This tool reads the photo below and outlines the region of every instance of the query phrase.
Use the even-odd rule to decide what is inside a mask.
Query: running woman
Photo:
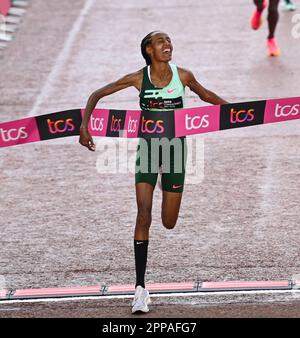
[[[142,110],[164,111],[184,108],[185,87],[188,87],[199,96],[201,100],[213,104],[226,104],[227,102],[211,91],[203,87],[196,79],[191,71],[177,66],[171,63],[173,47],[170,37],[165,33],[158,31],[154,31],[145,36],[141,43],[141,52],[146,62],[146,67],[127,75],[97,90],[90,95],[86,105],[85,112],[80,130],[80,144],[95,152],[95,145],[88,129],[89,119],[98,101],[103,97],[132,86],[139,90],[140,106]],[[151,224],[153,193],[158,175],[158,170],[143,172],[137,170],[138,166],[142,167],[141,162],[148,158],[148,169],[153,162],[157,163],[157,158],[152,158],[151,145],[151,139],[140,139],[138,147],[136,162],[135,184],[137,208],[137,213],[134,237],[134,249],[136,276],[135,295],[132,304],[132,313],[149,311],[148,305],[150,301],[149,293],[145,288],[145,275],[147,260],[149,236],[149,229]],[[159,164],[163,166],[162,178],[162,206],[161,215],[164,228],[173,229],[177,221],[182,197],[185,174],[185,159],[180,173],[174,171],[175,146],[169,155],[170,165],[169,170],[165,172],[160,151],[158,156]],[[186,152],[185,137],[175,138],[183,144],[176,151]],[[141,149],[143,140],[149,147],[145,158],[140,155],[145,155]]]
[[[269,33],[267,39],[267,52],[269,56],[280,56],[280,50],[278,46],[274,35],[279,18],[278,6],[280,0],[269,0],[269,6],[267,0],[254,0],[254,3],[257,9],[253,13],[251,19],[251,25],[252,29],[256,30],[260,28],[262,24],[262,14],[265,8],[268,6],[268,23]]]

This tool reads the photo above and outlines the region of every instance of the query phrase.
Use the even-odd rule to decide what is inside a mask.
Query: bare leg
[[[171,192],[163,191],[162,212],[161,214],[162,220],[163,225],[168,229],[172,229],[175,227],[177,220],[180,208],[182,197],[182,193]]]
[[[136,198],[138,211],[137,214],[135,231],[134,238],[136,240],[148,240],[149,236],[149,229],[151,224],[152,218],[152,213],[151,215],[152,210],[153,192],[153,186],[147,183],[137,183],[136,186]]]

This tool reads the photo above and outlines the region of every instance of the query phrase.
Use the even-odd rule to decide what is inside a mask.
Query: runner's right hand
[[[95,145],[91,136],[88,130],[88,128],[82,128],[81,126],[80,130],[80,134],[79,143],[84,146],[88,148],[91,151],[95,151],[96,145]]]

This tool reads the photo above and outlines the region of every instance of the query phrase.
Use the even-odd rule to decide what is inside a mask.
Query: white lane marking
[[[3,308],[5,309],[0,309],[0,311],[16,311],[22,309],[20,308]]]
[[[278,155],[276,154],[278,147],[273,139],[269,138],[270,142],[266,140],[265,146],[266,148],[264,154],[265,162],[261,162],[266,166],[262,171],[260,179],[260,182],[258,186],[259,190],[258,194],[259,198],[259,208],[258,208],[262,215],[258,219],[257,223],[254,230],[255,240],[261,240],[265,238],[265,233],[266,225],[269,220],[273,222],[274,220],[274,215],[273,211],[278,201],[277,196],[274,192],[274,187],[278,186],[278,182],[276,182],[276,173],[274,170],[274,161]]]
[[[70,51],[77,36],[88,13],[95,2],[95,0],[87,0],[85,4],[73,26],[70,32],[69,32],[63,48],[57,58],[46,81],[33,106],[31,110],[27,115],[28,117],[37,115],[39,113],[39,109],[42,104],[49,94],[53,88],[56,80],[58,76],[62,71],[66,61],[68,59]]]
[[[155,297],[159,298],[164,297],[191,297],[219,295],[222,296],[235,295],[254,295],[263,294],[267,295],[280,294],[289,294],[294,295],[298,293],[300,297],[300,290],[296,289],[291,290],[258,290],[236,291],[222,291],[200,292],[174,293],[154,294],[150,294],[150,297]],[[132,299],[135,295],[110,295],[108,296],[82,296],[70,297],[48,298],[24,299],[0,300],[0,306],[3,304],[31,303],[35,303],[56,302],[81,301],[88,300],[93,300],[116,299]]]

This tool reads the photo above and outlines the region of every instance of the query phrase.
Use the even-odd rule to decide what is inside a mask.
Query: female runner
[[[88,129],[89,119],[96,105],[100,99],[116,92],[132,86],[139,90],[140,106],[142,110],[164,111],[185,108],[184,99],[186,86],[198,95],[201,100],[215,105],[229,103],[211,91],[203,87],[196,79],[191,71],[177,66],[171,63],[173,48],[172,42],[168,34],[160,31],[154,31],[145,36],[141,43],[141,52],[146,62],[146,67],[127,75],[93,92],[88,99],[80,131],[80,144],[95,152],[95,145]],[[148,305],[150,302],[149,293],[145,288],[145,273],[146,269],[150,224],[151,226],[153,193],[158,175],[158,168],[151,168],[151,163],[158,163],[162,171],[161,177],[162,185],[162,203],[161,216],[164,227],[168,229],[173,229],[177,221],[182,197],[185,174],[186,145],[185,137],[180,137],[181,146],[179,150],[174,147],[170,147],[169,169],[164,171],[164,165],[161,150],[153,157],[151,138],[146,140],[141,139],[137,151],[135,182],[137,209],[136,225],[134,235],[134,248],[136,275],[135,294],[132,306],[132,313],[149,311]],[[175,163],[176,151],[183,152],[181,173],[175,170]],[[148,170],[144,172],[136,168],[142,168],[141,161],[148,161]],[[147,142],[148,147],[147,152],[141,150],[141,141]]]

